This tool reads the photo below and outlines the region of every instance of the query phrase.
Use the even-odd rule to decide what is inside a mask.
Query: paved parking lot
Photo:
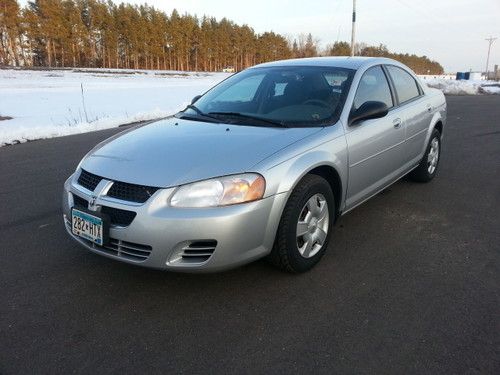
[[[59,210],[63,180],[73,171],[80,158],[97,142],[118,131],[112,130],[0,148],[0,374],[113,373],[285,373],[500,374],[500,271],[500,96],[474,97],[449,97],[449,118],[440,170],[433,183],[421,185],[402,180],[338,221],[331,246],[321,263],[309,273],[294,276],[282,273],[262,261],[222,274],[192,275],[158,272],[122,264],[80,249],[66,236]]]

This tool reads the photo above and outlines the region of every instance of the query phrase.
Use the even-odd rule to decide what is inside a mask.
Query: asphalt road
[[[111,130],[0,148],[0,374],[195,373],[243,373],[472,374],[500,374],[500,216],[500,96],[476,97],[449,97],[449,119],[439,174],[430,184],[415,184],[404,179],[338,221],[331,247],[319,265],[309,273],[294,276],[282,273],[262,261],[222,274],[196,275],[167,273],[130,266],[95,255],[76,246],[65,234],[60,211],[62,184],[84,154],[99,141],[118,131]]]

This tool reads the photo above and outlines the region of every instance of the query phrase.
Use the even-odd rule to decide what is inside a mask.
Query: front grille
[[[136,212],[114,208],[106,206],[101,206],[101,212],[109,216],[111,225],[120,226],[127,226],[131,224],[136,215]],[[88,201],[85,199],[73,194],[73,199],[75,207],[79,207],[82,208],[87,209],[88,205]]]
[[[73,193],[73,197],[74,205],[77,207],[85,208],[85,210],[88,206],[88,201],[74,194]]]
[[[139,203],[144,203],[160,188],[127,183],[118,181],[114,181],[111,187],[108,191],[106,195],[121,200]],[[96,175],[95,175],[82,169],[78,180],[78,184],[91,191],[93,191],[104,178]]]
[[[78,179],[78,184],[82,186],[91,191],[94,191],[95,189],[102,179],[103,178],[93,174],[82,169],[80,175]]]
[[[143,203],[147,201],[159,188],[126,183],[117,181],[112,185],[107,194],[110,197],[132,202]]]
[[[123,226],[127,226],[131,224],[136,215],[136,212],[125,210],[110,207],[106,206],[102,206],[101,212],[108,215],[110,219],[112,225]]]
[[[181,256],[184,261],[191,263],[201,263],[207,261],[211,257],[214,252],[217,245],[217,241],[213,240],[208,240],[206,241],[196,241],[192,242],[188,245],[182,248]]]

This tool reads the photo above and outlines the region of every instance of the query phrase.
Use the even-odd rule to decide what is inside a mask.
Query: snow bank
[[[103,69],[30,70],[0,69],[0,146],[37,139],[54,137],[81,133],[115,127],[123,124],[166,117],[185,107],[195,95],[200,94],[230,75],[226,73],[200,73],[172,71],[154,71]],[[431,87],[439,88],[447,94],[463,95],[492,94],[500,94],[500,84],[492,81],[458,81],[449,79],[431,78],[421,80]]]
[[[229,75],[224,73],[191,73],[171,71],[142,71],[107,69],[41,70],[32,71],[7,69],[0,71],[0,118],[13,118],[0,121],[0,146],[37,139],[54,137],[81,133],[115,127],[122,124],[166,117],[185,107],[195,95],[202,93]]]
[[[468,95],[491,94],[500,94],[500,83],[493,81],[475,80],[477,81],[469,80],[460,80],[438,79],[426,79],[421,81],[430,87],[442,90],[445,94],[454,95]]]

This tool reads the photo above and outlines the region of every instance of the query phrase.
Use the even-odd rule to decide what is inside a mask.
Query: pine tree
[[[237,71],[262,62],[293,57],[311,57],[319,55],[319,42],[310,34],[301,34],[296,38],[287,39],[279,34],[268,32],[258,35],[249,25],[239,25],[225,18],[218,20],[204,15],[201,19],[188,14],[180,15],[175,9],[169,15],[146,4],[137,6],[124,3],[117,5],[110,0],[32,0],[22,9],[16,0],[0,0],[0,65],[61,67],[71,66],[84,67],[163,69],[217,71],[232,65]],[[392,57],[408,65],[418,73],[440,74],[443,70],[442,66],[424,56],[391,53],[383,44],[376,47],[361,43],[356,46],[359,55]],[[337,42],[327,47],[323,54],[334,55],[349,55],[351,46],[345,42]]]
[[[5,65],[12,65],[17,66],[21,65],[20,54],[24,53],[20,50],[21,39],[21,31],[20,8],[17,0],[0,0],[0,64]],[[25,62],[23,58],[23,64]]]

